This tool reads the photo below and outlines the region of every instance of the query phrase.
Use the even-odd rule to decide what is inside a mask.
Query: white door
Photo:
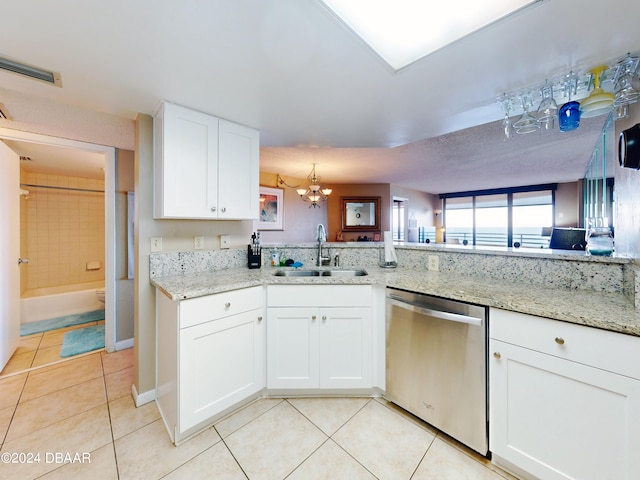
[[[19,343],[20,321],[20,276],[18,259],[20,254],[19,247],[20,217],[19,157],[0,140],[0,285],[0,370],[2,370],[13,354]]]

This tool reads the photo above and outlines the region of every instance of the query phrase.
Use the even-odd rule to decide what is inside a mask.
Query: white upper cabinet
[[[155,185],[154,218],[165,219],[212,219],[231,220],[256,219],[258,215],[259,181],[259,131],[223,120],[207,114],[169,103],[163,102],[154,118],[154,179]]]

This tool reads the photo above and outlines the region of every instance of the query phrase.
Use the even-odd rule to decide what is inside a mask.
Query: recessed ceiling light
[[[61,88],[61,77],[59,73],[50,71],[29,65],[4,57],[0,57],[0,69],[21,75],[57,86]]]
[[[395,70],[399,70],[427,55],[466,36],[528,7],[547,0],[495,0],[488,2],[473,0],[459,0],[454,3],[416,0],[319,0],[324,4]]]

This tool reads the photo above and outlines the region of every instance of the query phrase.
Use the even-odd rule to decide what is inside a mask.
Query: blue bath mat
[[[60,357],[64,358],[92,351],[97,349],[104,348],[105,344],[105,328],[103,324],[69,331],[64,334]]]
[[[64,316],[50,319],[42,320],[21,324],[20,335],[24,336],[56,329],[92,322],[97,321],[105,320],[105,311],[101,309],[82,313]]]

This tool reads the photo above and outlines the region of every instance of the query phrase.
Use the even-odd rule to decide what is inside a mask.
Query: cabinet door
[[[321,308],[320,315],[320,388],[371,388],[373,363],[372,352],[372,320],[370,308]]]
[[[216,218],[218,206],[217,201],[218,169],[218,118],[169,103],[164,103],[161,112],[155,118],[156,149],[155,154],[155,218]]]
[[[259,211],[259,131],[223,120],[219,120],[219,162],[218,219],[257,219]]]
[[[319,337],[318,333],[319,321],[317,308],[296,307],[292,308],[280,308],[274,307],[267,310],[268,317],[267,340],[267,388],[272,389],[305,388],[318,388],[319,382],[318,358],[319,354]]]
[[[611,480],[631,480],[637,478],[640,467],[638,452],[640,445],[640,381],[599,369],[495,340],[490,341],[490,366],[491,388],[490,395],[491,425],[490,442],[495,462],[509,467],[514,466],[538,478],[550,479]]]
[[[181,433],[210,418],[262,389],[264,382],[263,376],[264,358],[262,309],[250,311],[187,328],[180,330],[179,405],[179,428]]]

